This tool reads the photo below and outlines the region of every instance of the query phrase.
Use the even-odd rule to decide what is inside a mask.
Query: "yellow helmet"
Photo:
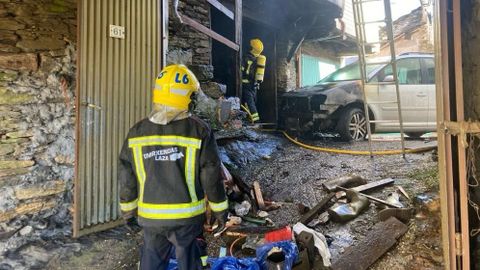
[[[177,108],[182,109],[187,109],[191,101],[190,97],[192,93],[198,91],[200,87],[199,83],[195,75],[185,65],[171,65],[164,68],[159,74],[156,79],[156,84],[153,93],[153,103],[155,103]]]
[[[251,53],[256,57],[262,53],[264,47],[262,41],[260,39],[256,38],[251,40],[250,39]]]

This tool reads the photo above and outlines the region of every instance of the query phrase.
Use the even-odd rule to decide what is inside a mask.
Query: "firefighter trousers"
[[[167,269],[171,255],[175,254],[177,261],[179,270],[193,270],[202,269],[206,264],[206,243],[203,237],[203,225],[191,225],[175,227],[151,228],[144,228],[144,244],[141,253],[140,270],[162,270]]]
[[[258,113],[256,105],[257,95],[257,90],[250,82],[249,84],[245,84],[243,85],[242,94],[243,103],[246,103],[254,121],[258,121],[259,119]]]

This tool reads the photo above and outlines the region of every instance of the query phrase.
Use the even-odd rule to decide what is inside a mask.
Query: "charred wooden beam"
[[[325,209],[328,203],[335,195],[335,193],[333,192],[331,192],[324,198],[313,208],[308,212],[300,218],[299,222],[305,225],[306,225],[316,217],[319,213]]]
[[[294,27],[293,31],[294,30],[296,34],[293,39],[293,44],[289,51],[287,58],[287,62],[290,62],[293,57],[301,46],[306,37],[310,31],[317,21],[318,16],[313,16],[311,17],[303,17],[299,19],[297,27]]]
[[[219,34],[187,16],[183,15],[179,15],[183,23],[190,26],[195,29],[218,41],[223,44],[231,48],[236,51],[240,49],[239,45],[233,42]]]
[[[346,248],[344,253],[333,263],[331,269],[336,270],[336,269],[363,270],[367,269],[392,247],[396,244],[398,238],[399,238],[408,231],[408,227],[397,219],[393,217],[384,222],[377,223],[362,241],[353,246]]]
[[[255,197],[256,200],[259,208],[261,210],[265,210],[265,204],[262,193],[259,182],[258,181],[254,181],[253,186]]]
[[[236,74],[236,91],[237,97],[242,97],[242,79],[241,81],[242,74],[241,69],[243,53],[242,46],[240,46],[242,43],[242,36],[243,30],[242,32],[243,12],[243,0],[235,0],[235,43],[239,45],[236,55],[235,76]]]
[[[229,9],[223,5],[223,4],[216,0],[207,0],[208,4],[209,3],[220,11],[224,14],[229,18],[232,20],[234,20],[234,13]]]
[[[391,184],[392,184],[396,181],[395,180],[390,178],[386,178],[378,181],[373,182],[363,185],[352,188],[351,189],[357,192],[362,192],[381,187]]]

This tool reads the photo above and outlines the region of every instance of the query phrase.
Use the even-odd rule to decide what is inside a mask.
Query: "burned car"
[[[285,93],[281,98],[279,111],[280,121],[279,126],[286,130],[292,131],[301,136],[313,134],[317,132],[328,132],[337,133],[345,141],[356,141],[365,139],[367,135],[367,123],[364,111],[364,103],[358,61],[334,72],[320,81],[315,85],[306,87],[290,92]],[[436,130],[435,99],[435,68],[433,55],[420,53],[406,53],[398,56],[396,62],[404,131],[409,137],[419,137],[424,134]],[[391,64],[367,64],[368,83],[365,88],[365,92],[367,99],[372,132],[400,132],[399,115],[395,88]],[[389,62],[383,60],[371,60],[375,62]]]

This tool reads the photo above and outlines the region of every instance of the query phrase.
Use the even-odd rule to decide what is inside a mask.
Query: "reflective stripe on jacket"
[[[249,53],[244,56],[242,66],[241,68],[242,72],[242,83],[253,83],[255,78],[256,64],[256,57],[250,53]]]
[[[131,211],[137,209],[140,224],[147,227],[184,225],[203,222],[206,208],[205,195],[208,197],[209,203],[213,211],[219,213],[225,211],[228,207],[224,188],[220,173],[220,160],[218,154],[216,142],[208,125],[196,117],[190,117],[163,125],[156,124],[147,119],[141,121],[131,128],[120,154],[119,174],[120,196],[120,205],[123,212]]]

